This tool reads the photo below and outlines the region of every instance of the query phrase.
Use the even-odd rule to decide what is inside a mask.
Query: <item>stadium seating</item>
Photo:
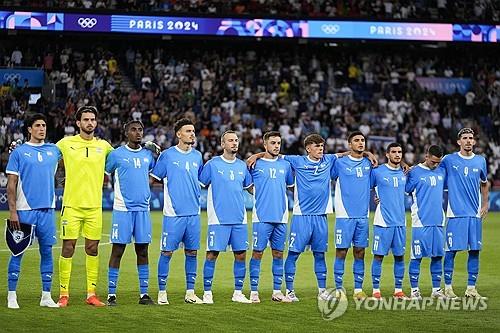
[[[472,21],[483,20],[498,21],[500,5],[496,0],[483,0],[479,1],[465,0],[452,1],[442,0],[405,0],[401,1],[385,0],[370,1],[362,0],[277,0],[225,1],[221,0],[211,1],[187,0],[74,0],[67,1],[59,0],[12,0],[3,2],[3,6],[21,6],[65,9],[104,10],[137,11],[179,13],[196,13],[226,15],[240,14],[321,17],[357,17],[385,19],[455,19]]]
[[[107,139],[115,146],[124,142],[121,125],[129,118],[141,119],[146,124],[145,137],[167,148],[174,142],[173,122],[182,115],[196,119],[199,132],[198,147],[206,160],[220,152],[218,137],[223,130],[233,128],[241,134],[240,154],[243,158],[260,149],[262,133],[272,129],[280,130],[284,139],[283,152],[303,154],[301,142],[307,133],[318,132],[327,139],[327,152],[346,151],[346,133],[358,128],[369,136],[369,148],[384,160],[383,144],[395,138],[406,146],[405,158],[411,165],[421,160],[426,146],[432,143],[442,144],[448,152],[455,151],[455,136],[459,128],[471,125],[479,134],[479,151],[489,157],[490,179],[498,184],[500,155],[499,120],[500,73],[495,58],[473,52],[452,61],[446,54],[461,51],[457,49],[428,52],[424,49],[406,51],[404,47],[394,46],[398,52],[381,52],[369,47],[362,50],[319,47],[306,49],[281,47],[273,50],[243,45],[238,52],[227,46],[206,45],[193,50],[180,44],[176,48],[154,47],[138,44],[123,50],[100,47],[90,50],[75,43],[68,43],[40,53],[29,47],[18,49],[16,44],[0,46],[0,66],[16,66],[14,52],[22,52],[21,66],[32,66],[44,68],[49,81],[55,89],[53,100],[43,99],[35,106],[28,106],[26,89],[19,83],[4,82],[0,94],[0,139],[2,170],[8,157],[5,149],[13,139],[23,138],[23,120],[27,112],[37,110],[50,115],[49,139],[54,142],[64,136],[74,134],[77,128],[71,116],[79,106],[86,104],[97,105],[102,113],[97,134]],[[473,79],[472,95],[444,95],[423,89],[414,81],[414,77],[469,77]]]

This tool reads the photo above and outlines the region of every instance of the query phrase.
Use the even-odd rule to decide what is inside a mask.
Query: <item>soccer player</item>
[[[92,106],[81,106],[76,113],[76,124],[80,130],[79,134],[63,138],[56,144],[62,154],[65,170],[65,182],[63,200],[63,206],[61,212],[61,225],[60,236],[63,240],[61,256],[59,260],[60,290],[59,307],[67,307],[69,298],[69,287],[72,265],[72,259],[81,229],[85,240],[87,283],[87,296],[86,303],[90,305],[100,307],[105,305],[95,294],[97,284],[99,267],[98,246],[102,232],[102,190],[106,157],[113,149],[107,141],[95,137],[94,132],[97,126],[97,120],[98,110]]]
[[[388,162],[381,166],[372,170],[371,175],[371,188],[374,188],[379,202],[376,208],[374,220],[373,233],[373,255],[372,268],[373,298],[377,299],[381,299],[380,286],[380,280],[382,272],[382,263],[384,258],[391,250],[394,257],[394,279],[395,287],[393,297],[398,298],[407,298],[402,289],[402,284],[405,269],[404,258],[406,239],[405,203],[405,193],[406,177],[401,167],[402,157],[403,153],[401,144],[394,142],[388,145],[386,149],[386,155]]]
[[[141,147],[144,127],[141,121],[132,120],[124,126],[128,141],[126,145],[111,152],[106,159],[105,173],[114,175],[114,198],[111,233],[112,250],[109,262],[108,277],[108,292],[107,305],[112,306],[117,305],[116,294],[121,259],[126,247],[134,237],[140,293],[139,304],[146,305],[155,305],[153,301],[148,294],[149,276],[148,253],[148,246],[151,241],[150,199],[149,174],[153,169],[155,162],[154,156],[150,150]]]
[[[411,259],[409,267],[409,273],[411,288],[411,298],[421,300],[421,295],[418,283],[420,272],[420,265],[423,257],[431,257],[431,262],[430,267],[432,283],[432,292],[431,296],[435,298],[445,298],[444,293],[440,287],[442,272],[442,258],[444,254],[444,237],[443,228],[445,219],[443,208],[443,194],[445,182],[446,172],[443,168],[438,168],[442,158],[443,154],[441,147],[433,145],[428,148],[425,160],[425,162],[417,165],[409,172],[405,189],[407,193],[411,194],[413,203],[411,207],[412,225]]]
[[[295,175],[294,204],[289,236],[288,254],[284,268],[286,287],[286,302],[298,302],[299,300],[294,290],[294,281],[296,270],[296,262],[303,251],[309,246],[313,252],[314,260],[314,269],[318,286],[318,299],[326,300],[331,297],[326,291],[326,283],[327,269],[325,259],[325,253],[327,249],[328,233],[327,214],[333,212],[333,207],[331,195],[330,172],[337,159],[337,155],[331,154],[324,154],[324,146],[325,140],[318,134],[310,134],[304,140],[304,146],[307,152],[307,156],[295,155],[284,155],[283,158],[290,163]],[[258,153],[250,157],[247,162],[252,168],[256,159],[263,157],[265,153]]]
[[[52,246],[56,243],[55,228],[55,172],[61,155],[59,149],[53,144],[45,143],[46,133],[46,117],[41,114],[35,114],[25,122],[30,137],[29,141],[15,149],[10,156],[6,169],[8,177],[7,190],[11,227],[20,230],[20,222],[33,225],[35,234],[38,240],[40,257],[40,269],[42,284],[42,294],[39,306],[48,307],[59,307],[52,299],[51,290],[53,269]],[[16,256],[11,256],[8,267],[8,308],[18,309],[16,290],[20,273],[21,262],[23,255],[22,253]]]
[[[178,144],[162,152],[150,176],[158,181],[163,181],[164,191],[163,224],[161,242],[161,251],[158,264],[158,280],[159,286],[158,301],[159,305],[169,304],[166,289],[171,259],[174,251],[178,249],[181,242],[184,244],[186,285],[185,303],[201,304],[202,300],[195,295],[194,290],[197,273],[197,251],[200,246],[200,191],[199,176],[203,166],[203,160],[200,152],[192,148],[196,140],[194,124],[187,117],[177,121],[174,125],[174,130],[178,140]]]
[[[488,205],[489,185],[487,181],[487,170],[485,157],[473,154],[473,149],[475,145],[474,131],[470,128],[464,128],[459,131],[457,142],[461,151],[445,156],[441,165],[445,168],[447,173],[448,203],[447,212],[448,222],[446,228],[446,252],[444,262],[445,296],[452,298],[456,297],[452,287],[452,279],[454,267],[454,261],[457,251],[468,250],[468,260],[467,264],[468,274],[468,284],[465,293],[465,297],[481,298],[476,289],[476,283],[479,271],[479,252],[482,247],[482,220],[488,212]]]
[[[334,198],[336,223],[335,230],[336,257],[334,263],[334,277],[337,290],[336,297],[345,301],[346,296],[343,290],[343,280],[345,261],[348,250],[352,245],[354,260],[353,264],[354,284],[354,291],[353,298],[358,299],[363,299],[367,297],[362,288],[364,276],[364,263],[365,249],[368,245],[369,231],[368,219],[370,194],[370,178],[372,167],[370,160],[363,156],[366,144],[366,138],[360,131],[354,131],[347,137],[351,155],[337,161],[332,168],[331,177],[336,181]]]
[[[254,183],[253,191],[254,199],[254,207],[252,216],[253,228],[253,253],[249,264],[251,287],[250,300],[254,303],[260,303],[258,288],[262,255],[269,241],[271,246],[273,259],[272,263],[273,283],[272,301],[281,302],[287,300],[281,291],[281,285],[283,277],[283,252],[286,240],[288,216],[288,206],[287,187],[293,187],[294,179],[290,163],[279,157],[281,145],[281,132],[271,131],[264,134],[263,138],[265,151],[263,158],[259,159],[251,172]]]
[[[224,154],[215,157],[206,163],[200,176],[200,182],[204,187],[208,187],[207,206],[208,221],[207,242],[207,250],[203,273],[204,285],[203,303],[213,304],[212,284],[217,257],[221,251],[226,251],[226,247],[230,245],[234,255],[234,263],[233,267],[235,288],[232,298],[232,302],[247,303],[252,303],[242,292],[243,285],[246,273],[246,251],[248,246],[247,223],[247,217],[244,198],[244,190],[252,187],[252,178],[244,162],[236,157],[239,146],[239,140],[237,134],[230,130],[223,133],[221,137],[221,146]]]

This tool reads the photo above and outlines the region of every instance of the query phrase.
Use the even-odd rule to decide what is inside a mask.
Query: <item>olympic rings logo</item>
[[[97,19],[95,18],[79,18],[78,21],[77,21],[81,28],[93,28],[97,23]]]
[[[336,24],[332,25],[333,24],[324,24],[321,26],[321,30],[326,34],[331,34],[329,35],[337,34],[340,30],[340,26]]]
[[[4,81],[10,82],[15,80],[16,79],[21,80],[21,74],[17,73],[5,73],[3,77]]]

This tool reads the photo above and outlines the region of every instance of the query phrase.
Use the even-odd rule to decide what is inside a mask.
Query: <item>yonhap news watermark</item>
[[[488,298],[478,298],[465,297],[459,298],[443,298],[423,297],[421,300],[408,298],[397,298],[389,297],[378,299],[369,297],[361,300],[355,299],[340,298],[336,289],[327,289],[330,296],[327,300],[318,300],[318,309],[321,315],[324,320],[333,320],[342,316],[348,309],[350,304],[354,304],[354,311],[423,311],[427,310],[440,311],[483,311],[488,309]]]

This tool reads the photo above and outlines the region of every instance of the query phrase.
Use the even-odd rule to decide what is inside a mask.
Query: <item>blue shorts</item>
[[[152,231],[150,213],[149,211],[121,211],[113,210],[112,215],[112,223],[110,239],[111,243],[116,244],[128,244],[132,242],[132,237],[134,238],[134,242],[138,244],[147,244],[151,243],[151,235]]]
[[[482,222],[481,218],[473,217],[459,217],[457,218],[449,218],[446,227],[446,250],[449,251],[474,250],[482,250]]]
[[[163,219],[162,234],[160,247],[162,251],[174,251],[178,249],[181,242],[183,243],[186,250],[198,250],[200,247],[200,236],[201,228],[199,215],[189,215],[191,216],[171,217],[164,216]]]
[[[425,257],[437,257],[444,256],[444,235],[442,226],[426,226],[422,227],[412,227],[412,234],[411,259],[419,259]]]
[[[286,240],[287,223],[275,223],[259,222],[257,223],[253,223],[253,250],[261,252],[265,250],[269,241],[271,249],[283,252]]]
[[[326,215],[293,215],[291,221],[289,240],[288,250],[294,252],[300,253],[305,251],[306,246],[310,245],[313,252],[326,252],[328,247],[328,224]]]
[[[337,218],[335,228],[335,244],[336,248],[341,249],[347,249],[353,246],[359,248],[364,248],[368,247],[369,243],[369,226],[367,218]]]
[[[207,233],[207,251],[225,252],[228,246],[231,246],[232,252],[245,251],[248,249],[248,233],[247,224],[239,224],[229,225],[220,224],[216,225],[209,225]]]
[[[372,252],[374,255],[387,256],[391,250],[394,256],[403,256],[405,252],[406,236],[406,226],[383,227],[375,225],[374,227],[373,242]]]
[[[19,222],[27,224],[36,225],[34,230],[36,239],[40,245],[53,245],[57,243],[56,235],[55,218],[55,209],[36,209],[32,210],[19,210],[17,211]]]

